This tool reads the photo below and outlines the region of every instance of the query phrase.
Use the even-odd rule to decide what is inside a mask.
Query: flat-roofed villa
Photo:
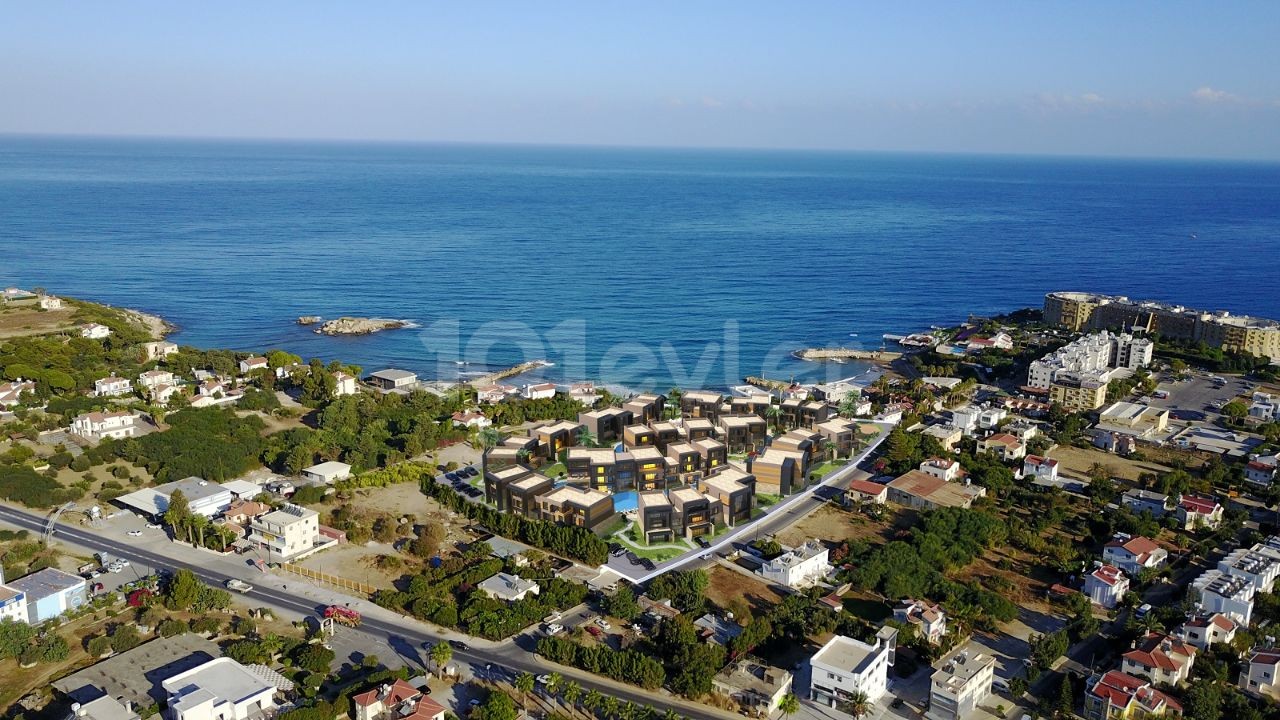
[[[369,382],[385,391],[406,390],[413,387],[417,384],[417,377],[415,373],[396,369],[385,369],[372,373],[369,377]]]
[[[852,454],[857,431],[854,424],[842,419],[833,419],[814,425],[814,430],[821,436],[823,445],[829,442],[835,445],[835,456],[840,457],[848,457]]]
[[[728,447],[731,452],[747,452],[753,449],[763,442],[767,434],[767,423],[763,418],[752,415],[730,415],[718,417],[717,424],[723,441]]]
[[[686,417],[714,419],[718,414],[724,396],[717,392],[700,390],[698,391],[685,391],[680,398],[681,413]]]
[[[702,469],[702,462],[703,456],[699,449],[689,443],[679,442],[670,444],[666,448],[666,456],[673,465],[675,473],[683,478],[693,473],[700,473]]]
[[[635,396],[623,405],[623,409],[630,411],[637,422],[649,423],[661,420],[664,414],[666,401],[666,395],[649,393]]]
[[[704,473],[710,475],[727,465],[728,455],[728,450],[725,444],[713,438],[704,438],[693,442],[693,446],[699,453],[701,457],[701,465]]]
[[[807,457],[802,453],[769,447],[761,454],[748,462],[748,469],[756,478],[757,491],[769,494],[786,496],[804,487],[807,467]]]
[[[778,437],[772,441],[771,446],[778,449],[802,453],[806,455],[806,473],[807,465],[818,461],[825,452],[824,447],[824,441],[820,433],[812,430],[798,429],[793,429]]]
[[[625,427],[623,433],[623,441],[626,447],[634,449],[640,447],[652,447],[655,443],[655,438],[652,430],[648,425],[640,424],[636,424]]]
[[[673,504],[666,493],[662,491],[639,492],[637,499],[640,528],[646,543],[668,542],[674,539],[676,531],[675,512]]]
[[[531,472],[524,477],[513,480],[507,484],[508,511],[525,516],[531,516],[538,507],[538,501],[539,497],[550,492],[553,487],[553,481],[545,476],[538,473]]]
[[[714,529],[714,519],[712,501],[705,495],[690,487],[673,489],[668,493],[669,501],[675,511],[676,524],[685,538],[692,538],[712,533]]]
[[[636,465],[636,490],[645,490],[664,489],[666,485],[666,474],[667,466],[666,459],[656,447],[646,446],[634,448],[630,453]]]
[[[518,464],[496,470],[487,468],[484,476],[486,500],[501,510],[511,510],[511,504],[510,486],[513,483],[535,474],[530,468]]]
[[[735,397],[730,399],[729,404],[732,412],[737,415],[755,415],[762,419],[766,419],[770,408],[773,404],[771,395],[753,395],[748,397]]]
[[[482,455],[482,465],[485,472],[494,472],[521,463],[521,448],[505,446],[496,446],[488,450]]]
[[[591,529],[613,517],[615,510],[612,496],[602,492],[570,486],[564,486],[537,497],[537,509],[541,519]]]
[[[700,481],[699,490],[706,495],[717,500],[720,505],[720,522],[731,527],[743,522],[750,520],[752,510],[755,505],[755,476],[729,467]]]
[[[620,440],[626,427],[633,424],[633,416],[631,412],[622,408],[611,407],[598,410],[580,413],[578,420],[581,425],[596,438],[599,443],[610,443]]]
[[[650,424],[654,439],[654,445],[661,451],[665,452],[668,445],[679,442],[684,438],[679,427],[668,421],[655,422]]]
[[[565,464],[569,478],[587,481],[590,488],[604,492],[617,492],[634,487],[636,461],[630,453],[616,453],[610,448],[594,448],[574,447],[567,450]]]
[[[541,426],[530,430],[530,435],[536,438],[538,443],[537,454],[542,458],[555,459],[561,451],[576,444],[579,434],[583,428],[581,424],[567,420]]]
[[[701,439],[714,437],[716,434],[716,426],[711,419],[704,418],[692,418],[684,420],[685,435],[687,442],[695,442]]]

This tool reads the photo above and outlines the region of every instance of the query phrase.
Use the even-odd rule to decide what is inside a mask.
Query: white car
[[[595,624],[602,629],[607,631],[611,629],[611,626],[603,617],[595,619]]]
[[[557,623],[553,623],[546,626],[545,630],[546,636],[554,636],[564,631],[564,626]]]
[[[143,535],[142,530],[131,530],[127,532],[127,536],[135,537],[139,537]]]
[[[162,527],[160,524],[156,523],[149,523],[145,525],[149,529],[161,529]]]

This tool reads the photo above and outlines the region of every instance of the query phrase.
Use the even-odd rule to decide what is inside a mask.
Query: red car
[[[603,632],[600,628],[593,626],[586,626],[584,629],[594,637],[598,638],[602,636]]]

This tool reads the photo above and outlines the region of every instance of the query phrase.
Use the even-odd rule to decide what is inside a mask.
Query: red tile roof
[[[1133,677],[1120,671],[1112,670],[1102,676],[1090,691],[1093,696],[1106,700],[1111,707],[1126,708],[1131,702],[1136,701],[1149,711],[1157,710],[1162,704],[1168,709],[1181,713],[1182,707],[1176,700],[1151,686],[1147,681]]]
[[[1179,671],[1193,659],[1196,652],[1194,648],[1171,636],[1150,632],[1136,648],[1124,654],[1122,658],[1149,668],[1155,668],[1166,671]]]
[[[1114,586],[1117,583],[1125,579],[1123,573],[1117,568],[1111,565],[1104,564],[1093,572],[1092,576],[1105,583],[1110,586]]]
[[[887,486],[861,479],[856,479],[850,482],[849,489],[860,493],[877,497],[887,492]]]
[[[1202,514],[1212,514],[1218,506],[1217,501],[1212,498],[1192,495],[1184,495],[1181,500],[1181,506],[1187,511]]]

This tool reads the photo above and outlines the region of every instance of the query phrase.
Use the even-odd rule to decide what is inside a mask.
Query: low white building
[[[94,395],[98,397],[113,397],[127,395],[132,392],[132,385],[129,379],[113,376],[108,377],[95,380],[94,387]]]
[[[1085,577],[1084,594],[1090,598],[1092,602],[1104,608],[1111,609],[1116,607],[1129,588],[1129,580],[1120,569],[1114,566],[1103,564]]]
[[[1246,627],[1251,621],[1255,588],[1248,580],[1225,573],[1217,569],[1212,569],[1203,573],[1193,581],[1188,591],[1189,599],[1196,604],[1197,610],[1205,614],[1221,613]]]
[[[251,520],[249,540],[267,549],[272,556],[281,559],[290,559],[312,551],[322,544],[319,529],[318,515],[315,510],[292,504],[286,504],[281,508]]]
[[[1227,615],[1220,613],[1192,615],[1179,629],[1178,635],[1185,642],[1201,650],[1207,649],[1217,644],[1232,642],[1239,625]]]
[[[272,714],[276,706],[275,697],[277,690],[275,685],[234,660],[221,656],[164,680],[161,684],[168,697],[166,714],[169,720],[256,720]]]
[[[1132,537],[1125,535],[1118,535],[1104,546],[1103,555],[1104,562],[1117,567],[1129,575],[1135,576],[1145,569],[1159,567],[1166,563],[1168,558],[1167,551],[1148,538],[1142,536]]]
[[[491,421],[482,413],[477,411],[470,410],[456,412],[451,416],[452,421],[455,426],[466,428],[484,428],[492,425]]]
[[[829,554],[827,547],[817,540],[813,539],[764,563],[760,570],[761,575],[767,580],[795,589],[808,587],[822,580],[830,573]]]
[[[301,476],[309,481],[326,484],[330,484],[351,477],[351,465],[336,461],[327,461],[301,470]]]
[[[46,310],[57,310],[62,309],[63,303],[61,299],[55,296],[45,295],[40,295],[38,302],[40,308]]]
[[[1277,559],[1275,552],[1262,552],[1263,545],[1259,545],[1254,548],[1237,548],[1218,562],[1217,569],[1229,575],[1242,578],[1254,586],[1255,593],[1270,593],[1274,589],[1277,578],[1280,577],[1280,559]]]
[[[508,385],[495,384],[477,389],[477,401],[486,404],[494,404],[502,401],[509,396],[517,394],[518,390],[514,386]]]
[[[0,384],[0,407],[12,407],[21,403],[23,394],[29,395],[34,393],[35,389],[35,383],[31,381],[24,381],[20,378],[16,380]]]
[[[265,357],[253,356],[239,361],[238,365],[240,373],[243,375],[255,370],[264,369],[269,367],[268,361]]]
[[[168,510],[171,497],[179,491],[187,502],[190,511],[208,518],[212,518],[226,511],[230,506],[233,499],[232,494],[220,484],[192,476],[181,480],[135,491],[117,498],[116,502],[149,517],[159,517]]]
[[[111,334],[111,330],[107,326],[96,323],[88,323],[78,327],[81,336],[85,338],[94,339],[107,339]]]
[[[344,372],[339,371],[334,373],[335,386],[333,393],[335,397],[353,395],[357,392],[357,386],[355,377]]]
[[[996,661],[992,655],[983,653],[971,654],[967,651],[956,655],[946,662],[931,676],[930,700],[926,716],[929,720],[961,720],[970,716],[991,693]]]
[[[840,635],[834,636],[816,653],[810,658],[810,700],[836,708],[856,693],[862,693],[871,704],[877,701],[887,692],[888,670],[893,664],[896,650],[897,630],[886,626],[877,633],[874,645]]]
[[[25,593],[20,590],[4,585],[3,571],[0,567],[0,620],[10,620],[24,623],[28,622],[28,611]]]
[[[521,394],[525,399],[546,399],[553,398],[556,393],[556,386],[552,383],[538,383],[534,384],[527,384],[522,387]]]
[[[141,414],[125,411],[115,412],[93,412],[80,415],[74,419],[70,428],[72,433],[88,440],[97,441],[108,438],[119,439],[137,436],[141,428]]]
[[[1242,666],[1239,681],[1239,687],[1246,692],[1257,697],[1267,698],[1273,701],[1280,701],[1280,650],[1273,648],[1253,649],[1247,663]]]
[[[1251,457],[1246,465],[1244,474],[1245,480],[1253,484],[1265,487],[1269,486],[1276,480],[1280,466],[1280,455],[1272,455],[1266,456],[1256,455]]]
[[[918,469],[927,475],[950,482],[960,480],[964,474],[961,464],[957,460],[945,458],[932,457],[921,462]]]
[[[536,581],[527,580],[511,574],[500,572],[479,583],[477,587],[489,597],[495,599],[510,602],[518,601],[530,594],[539,594],[541,588]]]
[[[1248,412],[1249,416],[1263,422],[1273,422],[1280,418],[1280,396],[1259,392],[1255,392],[1252,397],[1252,401]]]
[[[791,690],[793,682],[792,673],[745,656],[730,664],[713,678],[713,688],[719,693],[736,701],[743,707],[767,717],[777,711],[782,700]]]
[[[1150,633],[1122,656],[1122,670],[1129,675],[1137,677],[1145,677],[1155,682],[1176,687],[1187,680],[1193,667],[1197,649],[1178,638],[1166,634]]]
[[[139,374],[138,381],[139,386],[148,389],[152,389],[162,385],[172,385],[176,382],[172,372],[157,369],[153,369]]]

